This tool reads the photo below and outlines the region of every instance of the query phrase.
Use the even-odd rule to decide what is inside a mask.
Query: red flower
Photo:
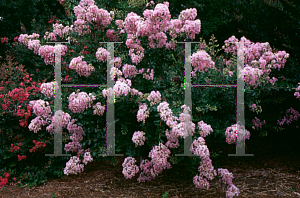
[[[5,178],[9,178],[10,177],[8,173],[5,172],[3,175]]]

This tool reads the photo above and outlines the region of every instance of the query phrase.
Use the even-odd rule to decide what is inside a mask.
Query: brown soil
[[[216,179],[210,182],[210,190],[197,189],[194,185],[192,179],[185,174],[181,165],[172,165],[173,168],[165,170],[153,181],[142,183],[137,182],[138,175],[132,179],[126,180],[122,173],[122,164],[124,157],[116,157],[118,160],[118,165],[114,167],[104,160],[100,162],[93,162],[87,165],[92,168],[89,170],[85,170],[82,174],[65,176],[59,179],[50,179],[49,183],[31,189],[12,186],[5,187],[5,191],[0,191],[1,197],[43,197],[47,198],[54,197],[153,197],[157,198],[168,192],[168,198],[185,197],[225,197],[225,189],[220,185]],[[217,150],[222,151],[221,158],[219,161],[220,168],[227,168],[234,176],[233,183],[239,188],[240,192],[239,197],[300,197],[300,163],[299,154],[295,154],[285,151],[286,154],[279,154],[274,146],[267,146],[262,142],[254,144],[246,143],[246,153],[254,154],[254,157],[228,157],[228,154],[235,154],[235,145],[228,145],[223,148],[219,147]]]

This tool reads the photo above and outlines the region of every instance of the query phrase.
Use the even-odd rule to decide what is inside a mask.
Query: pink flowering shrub
[[[96,57],[99,62],[106,62],[108,58],[109,54],[109,52],[105,49],[101,47],[99,48],[98,49],[96,53]]]
[[[80,113],[82,112],[89,107],[90,108],[92,103],[93,102],[91,101],[96,99],[94,95],[90,93],[89,96],[87,93],[83,92],[81,92],[77,94],[74,91],[69,97],[69,104],[68,108],[74,113]]]
[[[134,142],[136,146],[140,146],[139,145],[141,146],[144,145],[145,137],[145,135],[144,137],[145,133],[140,131],[135,131],[137,132],[134,132],[132,139],[133,143]]]
[[[241,142],[240,141],[242,140],[236,137],[243,137],[244,135],[243,128],[240,127],[240,125],[236,124],[232,125],[231,127],[227,127],[225,134],[226,138],[226,142],[229,144],[237,143],[235,142],[237,141]],[[250,137],[250,133],[249,131],[245,129],[245,139],[249,139]]]
[[[53,116],[49,103],[41,100],[31,102],[32,111],[37,117],[33,119],[28,128],[36,134],[47,124],[46,131],[53,136],[56,125],[68,130],[64,151],[75,154],[66,164],[63,174],[80,174],[84,169],[84,165],[92,161],[97,154],[95,147],[99,148],[104,142],[98,143],[105,133],[102,129],[105,119],[98,116],[104,116],[105,103],[108,96],[113,96],[113,101],[116,105],[116,120],[120,120],[122,125],[128,125],[133,135],[121,136],[117,128],[116,133],[116,152],[125,152],[124,146],[146,146],[153,147],[148,156],[150,159],[143,159],[139,166],[135,165],[136,161],[133,156],[127,157],[122,165],[125,178],[132,178],[140,171],[138,182],[150,181],[156,177],[164,170],[172,168],[168,160],[173,149],[183,149],[183,140],[190,135],[197,136],[190,148],[193,154],[199,156],[201,161],[191,166],[198,167],[199,174],[193,177],[193,182],[197,188],[209,189],[209,182],[216,176],[223,177],[219,181],[228,184],[226,196],[231,197],[239,194],[238,188],[232,184],[232,174],[225,169],[215,170],[210,159],[210,153],[204,138],[214,131],[212,127],[204,122],[206,118],[197,123],[199,135],[196,131],[195,117],[190,116],[191,109],[181,104],[184,87],[176,87],[176,91],[168,89],[172,75],[175,71],[180,69],[186,60],[180,59],[180,49],[176,49],[175,38],[182,38],[194,40],[196,35],[200,33],[201,27],[201,21],[197,18],[197,10],[193,8],[182,11],[177,19],[171,19],[168,2],[161,4],[150,3],[153,8],[144,10],[142,17],[133,12],[127,14],[124,20],[117,20],[113,23],[114,14],[98,7],[94,0],[82,0],[74,9],[76,19],[73,25],[65,27],[61,24],[53,24],[53,32],[47,32],[44,38],[53,41],[63,38],[75,42],[76,47],[62,46],[62,55],[70,55],[62,58],[62,73],[67,73],[69,69],[75,70],[79,76],[89,77],[95,83],[102,79],[93,76],[91,72],[99,68],[99,73],[105,77],[107,71],[105,66],[111,54],[103,47],[99,47],[98,42],[107,37],[110,41],[116,41],[120,38],[126,38],[123,48],[117,49],[115,54],[125,51],[127,56],[111,57],[113,65],[107,77],[115,81],[112,87],[87,93],[79,90],[70,94],[63,91],[64,98],[63,102],[70,104],[64,105],[65,111],[56,111]],[[255,87],[263,84],[263,80],[273,85],[278,79],[269,77],[271,67],[277,69],[283,68],[287,54],[283,52],[273,53],[268,43],[254,44],[244,37],[240,39],[245,42],[246,64],[244,72],[246,84]],[[190,76],[197,77],[196,73],[201,72],[204,76],[210,68],[214,73],[220,65],[215,64],[216,60],[204,44],[193,50],[191,57],[191,65],[194,69]],[[19,40],[44,59],[46,65],[54,64],[54,54],[55,47],[43,45],[37,40],[33,40],[37,35],[28,36],[22,35]],[[244,128],[226,121],[227,128],[224,135],[228,144],[236,143],[240,134],[245,129],[245,139],[250,139],[250,132]],[[41,92],[48,98],[54,97],[54,82],[41,84]],[[225,64],[228,70],[226,76],[231,80],[235,78],[235,72],[229,70],[233,62],[223,59],[220,64]],[[225,52],[237,53],[236,46],[230,45],[228,41],[239,41],[235,37],[231,37],[225,44]],[[92,38],[91,42],[87,43],[85,38]],[[82,154],[84,159],[82,165],[80,157]],[[169,64],[171,60],[175,60],[175,64]],[[179,101],[179,104],[173,104],[172,101]],[[159,138],[153,135],[159,132]],[[203,103],[198,102],[199,106],[203,107]],[[179,81],[183,81],[181,73]],[[73,113],[78,119],[72,118]],[[19,159],[25,160],[20,154]],[[214,95],[218,100],[220,95]],[[218,129],[213,133],[220,133]],[[90,147],[92,152],[85,148]],[[201,94],[201,99],[206,98]],[[161,138],[166,144],[161,143]],[[96,144],[91,146],[91,141]],[[126,150],[126,154],[131,153]],[[117,29],[112,28],[116,25]]]
[[[298,111],[295,110],[291,107],[290,109],[286,110],[286,114],[287,113],[281,121],[277,120],[278,123],[276,124],[279,124],[281,126],[285,124],[286,122],[289,125],[291,122],[296,121],[297,121],[300,115]],[[292,114],[293,115],[288,115],[288,113]]]
[[[43,59],[44,57],[44,61],[46,65],[53,65],[54,67],[55,63],[55,56],[54,51],[56,47],[55,47],[48,45],[44,45],[39,48],[38,55],[42,57]],[[63,45],[59,45],[61,46],[61,54],[64,55],[65,55],[65,54],[67,50],[67,46]]]
[[[92,71],[95,71],[95,69],[91,64],[87,64],[87,62],[82,60],[84,57],[82,56],[74,58],[73,58],[70,63],[69,68],[72,69],[76,70],[76,71],[79,75],[80,76],[84,75],[86,77],[90,76]]]

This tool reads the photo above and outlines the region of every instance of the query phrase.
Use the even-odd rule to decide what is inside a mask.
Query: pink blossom
[[[135,146],[140,146],[144,145],[145,138],[144,134],[145,136],[145,133],[141,131],[138,131],[134,132],[134,133],[132,137],[132,140],[135,144]]]
[[[98,48],[96,53],[96,57],[99,62],[106,62],[108,58],[109,55],[110,57],[110,53],[105,49],[101,47],[99,48]]]
[[[199,71],[202,72],[207,71],[207,68],[216,69],[215,67],[215,63],[213,62],[211,58],[205,51],[201,50],[196,53],[194,53],[191,57],[191,64],[194,68],[195,66],[195,71]]]

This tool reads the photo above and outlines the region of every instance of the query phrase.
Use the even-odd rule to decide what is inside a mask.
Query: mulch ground
[[[132,179],[126,180],[122,173],[122,164],[124,157],[117,157],[118,161],[118,165],[114,167],[104,160],[88,164],[91,170],[85,170],[81,175],[74,175],[64,176],[58,179],[50,179],[48,183],[31,189],[12,186],[7,186],[4,191],[0,191],[1,197],[43,197],[47,198],[54,197],[141,197],[161,197],[168,191],[168,198],[189,197],[187,198],[200,197],[225,197],[225,190],[218,182],[215,178],[210,184],[210,190],[196,189],[192,181],[183,170],[183,165],[172,165],[173,168],[165,170],[153,181],[142,183],[137,182],[138,175]],[[300,197],[300,161],[299,154],[292,153],[286,149],[282,149],[278,144],[267,143],[264,139],[255,143],[248,141],[246,144],[246,153],[254,154],[254,157],[228,157],[228,154],[235,154],[235,145],[229,145],[216,149],[223,152],[219,160],[220,168],[227,168],[234,176],[233,182],[239,189],[241,194],[237,197]],[[209,144],[207,143],[209,149]]]

